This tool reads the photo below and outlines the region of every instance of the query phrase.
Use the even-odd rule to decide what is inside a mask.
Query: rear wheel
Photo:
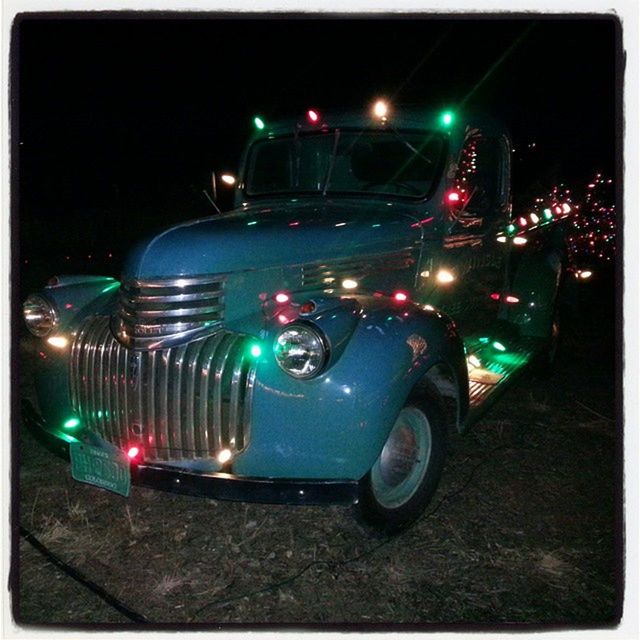
[[[399,532],[421,515],[433,496],[443,469],[446,450],[446,437],[444,413],[437,397],[435,401],[425,402],[410,400],[402,409],[377,460],[369,472],[361,481],[358,506],[359,514],[366,523],[387,533]]]

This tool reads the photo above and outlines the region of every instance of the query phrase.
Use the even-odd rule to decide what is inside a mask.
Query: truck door
[[[457,163],[451,188],[445,197],[448,218],[442,244],[429,278],[433,285],[433,301],[455,319],[463,336],[486,335],[495,323],[500,302],[496,298],[504,288],[508,246],[497,242],[496,235],[507,223],[510,205],[509,182],[509,145],[506,137],[486,135],[476,128],[468,132]]]

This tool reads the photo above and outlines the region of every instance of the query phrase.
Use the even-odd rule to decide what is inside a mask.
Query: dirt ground
[[[623,428],[616,424],[614,326],[610,311],[612,282],[587,283],[568,325],[554,376],[545,380],[526,374],[467,435],[455,439],[441,484],[426,515],[406,533],[391,539],[379,537],[357,523],[350,507],[291,507],[224,502],[181,496],[135,487],[128,499],[72,480],[67,463],[53,455],[23,429],[20,442],[20,523],[58,556],[152,623],[188,623],[264,625],[356,625],[362,629],[379,624],[432,625],[531,623],[576,627],[614,624],[620,613],[621,590],[619,528],[616,518],[620,477],[616,449]],[[13,596],[20,625],[124,624],[128,619],[43,558],[31,545],[21,538],[17,562],[19,589]],[[28,372],[34,343],[23,337],[20,350],[25,372],[21,393],[30,395]]]

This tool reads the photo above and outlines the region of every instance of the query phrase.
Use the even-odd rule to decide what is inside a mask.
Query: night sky
[[[580,189],[597,170],[611,174],[615,165],[616,22],[608,19],[449,20],[415,16],[410,19],[233,19],[229,18],[181,19],[172,18],[98,19],[24,18],[13,26],[13,76],[11,85],[14,167],[18,169],[14,229],[19,232],[22,269],[32,269],[39,256],[46,255],[53,270],[67,253],[75,260],[82,252],[114,252],[113,270],[117,272],[117,259],[133,241],[167,224],[213,213],[201,191],[209,186],[211,170],[234,170],[256,112],[268,119],[299,114],[307,108],[368,108],[375,96],[389,95],[395,104],[465,105],[504,118],[514,137],[516,189],[560,180]]]

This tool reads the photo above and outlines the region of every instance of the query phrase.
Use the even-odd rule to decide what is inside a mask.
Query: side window
[[[492,217],[496,215],[501,205],[501,194],[503,163],[503,143],[497,138],[486,137],[481,134],[474,134],[466,140],[460,155],[455,181],[456,189],[463,195],[464,209],[464,214],[482,218]]]

